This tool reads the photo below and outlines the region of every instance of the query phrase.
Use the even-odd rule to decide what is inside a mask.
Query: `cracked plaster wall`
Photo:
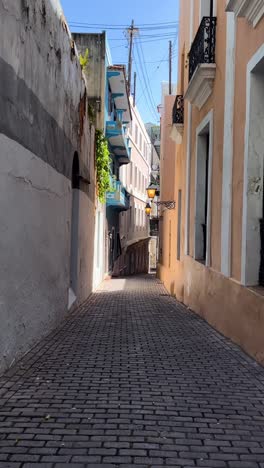
[[[74,151],[78,152],[82,178],[80,200],[77,303],[81,302],[91,293],[93,256],[95,183],[94,152],[94,130],[87,117],[87,101],[85,97],[85,83],[73,43],[64,19],[60,3],[56,0],[0,0],[0,205],[0,323],[0,373],[6,369],[45,335],[60,324],[67,313],[70,278],[71,192],[71,174]]]
[[[257,285],[259,276],[260,258],[261,245],[260,242],[260,224],[259,220],[262,218],[263,208],[263,178],[264,156],[263,146],[264,136],[264,95],[263,72],[261,68],[261,72],[251,73],[251,92],[250,96],[251,100],[249,122],[248,160],[247,171],[247,189],[246,200],[247,204],[246,249],[245,281],[247,285]]]

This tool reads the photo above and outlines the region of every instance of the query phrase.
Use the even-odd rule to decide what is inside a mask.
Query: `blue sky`
[[[132,0],[131,2],[102,0],[95,2],[90,2],[86,0],[61,0],[65,15],[72,31],[95,32],[102,31],[102,27],[86,27],[94,24],[107,25],[121,25],[119,29],[107,30],[113,63],[123,63],[127,65],[128,57],[128,51],[127,40],[124,33],[125,27],[130,25],[132,18],[135,22],[135,26],[157,23],[177,22],[179,15],[179,0]],[[173,82],[177,77],[177,42],[178,25],[172,24],[160,29],[147,30],[140,28],[139,36],[135,39],[133,72],[137,71],[137,105],[144,121],[159,122],[159,117],[155,108],[161,101],[161,81],[168,81],[168,58],[169,40],[173,40]],[[80,28],[71,23],[84,23]]]

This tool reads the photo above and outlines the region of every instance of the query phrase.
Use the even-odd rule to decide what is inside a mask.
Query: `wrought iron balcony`
[[[196,35],[191,48],[189,55],[189,81],[192,78],[197,67],[201,64],[211,64],[215,63],[215,57],[216,35],[216,24],[217,20],[216,17],[203,17]]]
[[[177,95],[175,101],[173,108],[173,113],[172,117],[173,121],[173,124],[176,124],[183,125],[184,121],[184,99],[183,95]]]
[[[111,181],[112,191],[106,193],[106,202],[107,206],[119,211],[126,211],[129,209],[130,205],[130,199],[129,195],[125,189],[120,181],[114,180],[111,176]]]

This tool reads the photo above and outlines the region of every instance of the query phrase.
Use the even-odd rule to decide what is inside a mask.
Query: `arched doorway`
[[[78,154],[79,153],[75,152],[73,160],[72,169],[72,203],[71,226],[71,244],[70,267],[70,287],[77,297],[78,273],[78,248],[79,226],[79,191],[80,187],[79,170],[79,159]]]

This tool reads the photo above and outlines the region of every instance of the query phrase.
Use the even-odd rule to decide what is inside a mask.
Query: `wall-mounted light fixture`
[[[171,201],[154,201],[155,196],[160,194],[159,193],[159,192],[154,184],[152,184],[146,189],[148,197],[148,198],[158,206],[162,206],[167,209],[172,210],[170,209],[175,209],[175,201],[169,200]],[[149,205],[150,206],[149,202],[146,206],[145,211]]]

